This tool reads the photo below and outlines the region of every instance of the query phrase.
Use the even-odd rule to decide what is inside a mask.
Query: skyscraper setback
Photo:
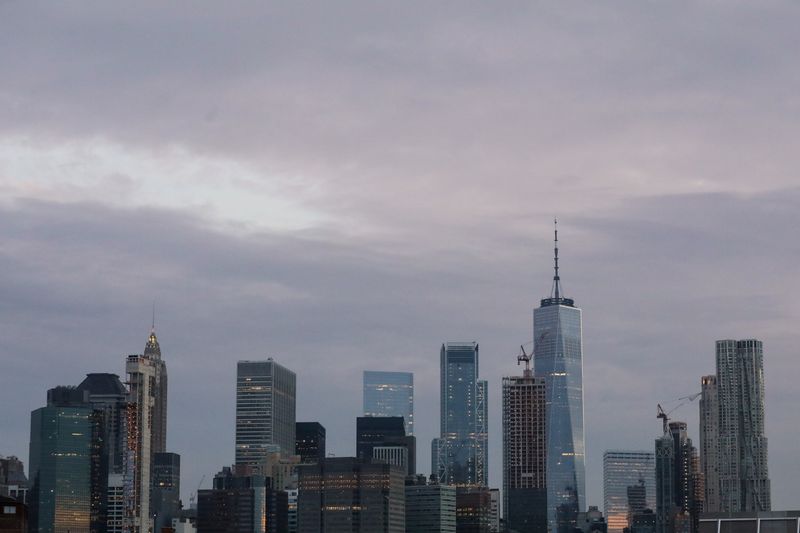
[[[707,511],[719,512],[768,511],[771,507],[771,494],[767,460],[767,439],[765,435],[764,411],[763,343],[755,339],[740,340],[720,340],[716,342],[716,376],[703,376],[701,383],[703,397],[700,404],[701,448],[704,452],[702,465],[706,480]]]
[[[550,298],[541,299],[540,306],[533,313],[534,365],[535,374],[545,379],[546,388],[547,452],[547,491],[548,519],[552,532],[571,531],[575,524],[577,513],[586,508],[585,489],[585,455],[583,409],[582,364],[582,325],[581,310],[575,306],[573,299],[563,297],[559,273],[558,256],[558,232],[556,228],[554,252],[554,276]]]
[[[478,380],[479,346],[473,342],[449,342],[442,345],[440,353],[440,438],[434,440],[432,446],[432,471],[440,482],[455,485],[485,486],[487,482],[487,430],[488,415],[486,394],[487,382]]]

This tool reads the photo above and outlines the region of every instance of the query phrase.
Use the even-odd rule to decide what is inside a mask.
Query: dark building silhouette
[[[416,473],[416,440],[414,436],[406,436],[405,431],[405,425],[403,417],[357,417],[357,423],[356,450],[358,458],[367,461],[371,459],[378,459],[388,463],[404,467],[406,475],[412,475]],[[406,464],[402,464],[405,456]]]
[[[11,456],[6,458],[0,456],[0,496],[10,497],[23,503],[27,503],[28,481],[24,471],[24,464],[15,456]]]
[[[405,489],[406,523],[406,533],[456,533],[456,488],[451,485],[441,485],[437,483],[428,483],[422,474],[415,477],[407,477]]]
[[[249,475],[237,475],[230,467],[226,467],[215,476],[212,489],[198,490],[197,523],[197,533],[285,533],[288,527],[288,504],[286,492],[273,489],[269,478],[259,474]]]
[[[703,509],[702,494],[702,482],[697,451],[687,433],[686,422],[669,422],[665,435],[656,440],[656,529],[658,533],[697,533],[699,516]]]
[[[326,429],[318,422],[296,422],[296,440],[295,453],[301,457],[301,463],[306,464],[320,463],[326,456]]]
[[[14,498],[0,495],[0,532],[5,533],[28,533],[28,523],[27,506],[23,503]]]
[[[154,533],[161,533],[164,528],[170,528],[172,519],[178,517],[181,511],[180,492],[180,454],[168,452],[159,452],[154,455],[152,473],[152,484],[150,509],[154,516]]]
[[[458,486],[456,489],[456,529],[457,533],[490,533],[490,528],[491,495],[489,487],[467,486]]]
[[[405,533],[405,502],[404,473],[400,467],[384,463],[362,460],[355,458],[327,458],[319,464],[303,465],[298,466],[298,533],[342,533],[346,532],[377,533]]]

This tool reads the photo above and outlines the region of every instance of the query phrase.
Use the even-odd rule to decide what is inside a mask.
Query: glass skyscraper
[[[544,378],[546,382],[547,472],[548,521],[553,532],[572,531],[579,512],[586,509],[585,488],[585,451],[583,409],[582,366],[582,327],[581,310],[575,306],[574,300],[562,296],[558,266],[558,242],[556,229],[555,236],[555,273],[550,297],[541,300],[540,307],[534,310],[533,317],[534,351],[534,369],[536,376]]]
[[[237,365],[235,462],[237,466],[241,465],[262,466],[269,452],[280,452],[286,455],[294,455],[296,434],[296,374],[269,358],[265,361],[239,361]]]
[[[440,379],[440,439],[435,439],[432,446],[433,458],[433,471],[441,483],[456,485],[469,485],[486,486],[488,477],[487,468],[487,382],[478,380],[479,345],[473,342],[466,343],[455,342],[442,345],[440,353],[441,374]]]
[[[629,526],[629,519],[633,514],[641,512],[646,508],[655,510],[655,453],[646,451],[609,450],[603,454],[603,464],[604,512],[609,533],[622,533],[623,529]],[[638,498],[628,498],[633,494]],[[638,499],[643,501],[632,501],[632,499]]]
[[[413,435],[414,427],[413,423],[414,411],[414,393],[413,374],[408,372],[363,371],[363,410],[364,416],[390,417],[403,416],[406,435]]]

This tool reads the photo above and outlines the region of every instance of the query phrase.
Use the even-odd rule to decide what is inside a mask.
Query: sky
[[[125,355],[142,352],[156,301],[156,328],[170,376],[168,448],[182,455],[184,500],[234,458],[235,361],[271,357],[298,373],[298,420],[319,421],[327,428],[329,453],[354,455],[362,370],[414,371],[419,470],[428,472],[430,439],[438,434],[439,349],[443,341],[479,341],[481,377],[489,381],[490,484],[501,486],[500,379],[518,373],[518,347],[532,339],[532,309],[551,292],[553,219],[558,216],[562,286],[583,310],[587,503],[602,506],[602,454],[607,449],[651,449],[660,429],[655,406],[675,407],[677,399],[699,391],[700,376],[714,372],[714,340],[756,338],[765,341],[766,416],[773,509],[796,508],[800,465],[796,459],[798,357],[800,226],[800,61],[800,4],[789,2],[704,1],[689,2],[356,2],[226,3],[193,1],[125,4],[0,1],[0,361],[0,453],[28,460],[30,411],[45,405],[47,388],[79,383],[87,372],[124,373]],[[697,442],[697,404],[675,410]]]

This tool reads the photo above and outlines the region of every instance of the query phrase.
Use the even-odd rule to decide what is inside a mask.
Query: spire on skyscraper
[[[160,348],[155,331],[155,302],[153,302],[152,313],[152,320],[150,333],[145,347],[144,354],[146,356],[154,356],[159,359],[161,358],[161,353]]]
[[[558,241],[557,218],[554,218],[554,271],[553,286],[551,292],[551,298],[554,298],[556,300],[560,299],[560,295],[561,291],[560,282],[558,260]]]

